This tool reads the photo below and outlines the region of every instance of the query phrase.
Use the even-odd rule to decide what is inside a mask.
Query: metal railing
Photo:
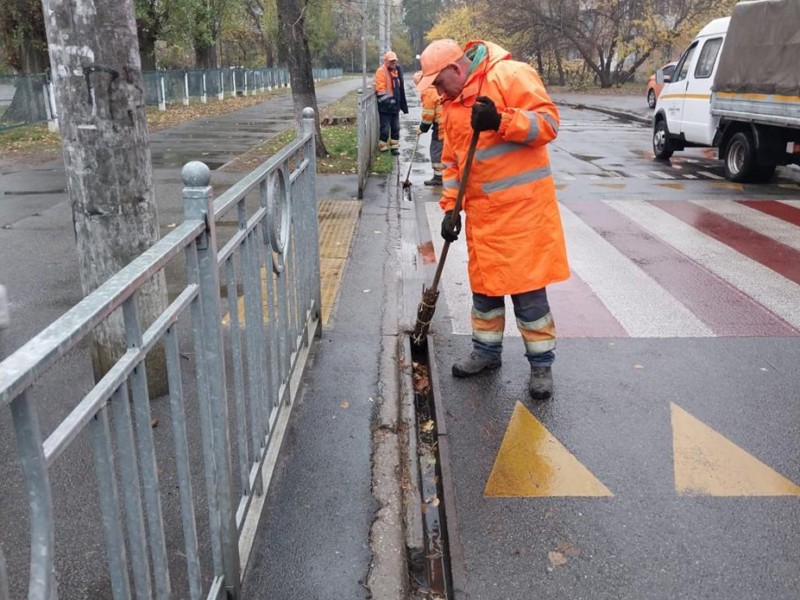
[[[368,87],[365,94],[363,89],[358,91],[358,111],[357,115],[358,137],[358,199],[362,198],[365,185],[374,158],[376,154],[379,136],[379,117],[377,105],[377,98],[374,88]]]
[[[226,591],[229,598],[239,598],[241,580],[271,471],[305,364],[312,336],[320,334],[320,291],[313,110],[304,109],[302,134],[214,201],[208,166],[192,161],[182,169],[184,222],[0,364],[0,408],[10,405],[27,492],[31,539],[29,599],[46,600],[57,598],[54,564],[54,521],[49,469],[82,432],[89,430],[107,559],[107,574],[114,600],[132,598],[218,598]],[[129,349],[44,440],[32,387],[65,354],[91,336],[92,330],[121,307]],[[163,343],[166,353],[172,449],[158,456],[154,445],[145,358],[155,345]],[[136,295],[143,283],[183,255],[187,277],[166,310],[146,330],[139,321]],[[175,462],[179,492],[181,532],[169,544],[171,557],[177,546],[186,563],[184,589],[175,592],[170,572],[159,482],[160,467],[166,460]],[[212,573],[202,573],[198,531],[195,513],[204,494],[192,492],[190,448],[202,450]],[[191,350],[180,351],[179,333],[187,334],[194,352],[197,398],[184,394],[182,362]],[[223,233],[232,214],[236,223],[226,240]],[[198,406],[199,418],[189,414],[188,405]]]
[[[286,68],[266,68],[258,69],[228,68],[224,69],[146,71],[142,72],[146,104],[166,111],[169,103],[180,103],[187,105],[193,100],[207,102],[209,97],[221,100],[226,97],[253,95],[290,86],[290,75]],[[47,74],[0,76],[0,130],[21,125],[48,121],[53,123],[52,129],[56,130],[57,112],[51,81]],[[314,81],[341,77],[344,72],[340,69],[312,69]]]

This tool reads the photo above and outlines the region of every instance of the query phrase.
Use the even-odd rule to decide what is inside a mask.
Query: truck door
[[[657,109],[663,108],[667,116],[667,124],[670,134],[675,135],[683,132],[683,113],[688,75],[699,40],[695,40],[684,53],[676,67],[671,82],[663,90],[658,100]]]
[[[684,98],[682,125],[681,131],[687,141],[705,145],[711,145],[716,127],[716,119],[712,117],[710,110],[711,92],[717,62],[723,42],[723,35],[702,40],[697,60],[686,78],[686,92]]]

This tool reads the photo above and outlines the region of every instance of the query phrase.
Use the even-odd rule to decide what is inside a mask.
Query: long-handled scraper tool
[[[419,347],[425,345],[432,318],[434,314],[439,293],[438,286],[449,249],[450,242],[445,240],[434,277],[431,286],[427,288],[423,287],[423,294],[417,310],[417,320],[411,337],[412,343]],[[469,145],[464,171],[462,175],[456,200],[452,213],[455,219],[460,219],[460,211],[480,131],[474,131]]]

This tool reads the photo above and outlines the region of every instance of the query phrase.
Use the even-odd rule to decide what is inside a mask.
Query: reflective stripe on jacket
[[[398,65],[391,73],[385,64],[376,69],[374,80],[375,89],[379,106],[383,110],[401,111],[407,114],[408,110],[403,80],[403,74],[401,69]],[[395,101],[392,107],[391,100]]]
[[[422,110],[421,123],[429,126],[433,125],[437,125],[438,133],[438,139],[443,140],[443,130],[441,125],[442,109],[442,101],[434,86],[430,86],[423,91],[421,97]]]
[[[500,130],[481,133],[466,188],[463,206],[467,216],[465,229],[468,248],[471,291],[493,296],[520,293],[537,289],[568,278],[570,274],[563,232],[546,145],[556,137],[559,125],[559,115],[535,70],[527,64],[512,60],[509,53],[497,45],[486,42],[470,42],[465,49],[484,43],[488,51],[486,58],[472,70],[459,97],[444,102],[443,195],[439,204],[445,212],[453,208],[473,131],[471,125],[471,111],[477,96],[488,96],[494,101],[501,116]]]

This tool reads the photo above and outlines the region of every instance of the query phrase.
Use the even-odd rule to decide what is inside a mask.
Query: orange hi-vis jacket
[[[430,126],[436,124],[438,131],[438,139],[443,140],[443,132],[441,123],[442,113],[442,100],[434,86],[430,86],[423,91],[421,95],[422,112],[421,119],[421,123],[426,124]]]
[[[488,96],[493,100],[501,117],[500,130],[481,132],[463,199],[471,291],[490,296],[514,294],[535,290],[570,277],[563,231],[546,144],[555,139],[559,125],[559,114],[535,70],[527,64],[511,60],[510,53],[490,42],[469,42],[465,50],[482,43],[488,49],[487,56],[470,73],[459,98],[445,100],[443,107],[445,136],[442,160],[444,164],[443,182],[444,192],[439,204],[444,211],[453,210],[473,131],[471,124],[471,111],[477,96]]]
[[[393,87],[392,78],[388,68],[386,65],[382,65],[375,71],[374,82],[375,90],[379,101],[389,100],[393,98]]]

